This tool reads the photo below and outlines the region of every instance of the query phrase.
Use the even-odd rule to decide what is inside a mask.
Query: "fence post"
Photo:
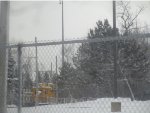
[[[118,41],[116,40],[114,44],[114,70],[113,83],[114,97],[115,98],[117,98],[118,97],[117,84],[118,70],[117,71],[118,66],[117,61],[118,57],[117,59],[118,53]],[[116,1],[113,1],[113,28],[114,36],[116,36]]]
[[[0,48],[0,113],[7,113],[7,81],[8,67],[8,48],[4,47],[5,48]],[[6,46],[5,44],[4,46]]]
[[[6,110],[7,106],[6,107],[7,100],[7,79],[8,63],[8,59],[7,48],[3,47],[5,48],[0,48],[0,113],[5,113],[7,112],[7,108]],[[6,46],[8,42],[9,36],[8,38],[9,31],[8,33],[9,25],[9,1],[0,1],[0,43],[4,45],[2,46]]]
[[[22,67],[21,58],[22,53],[21,49],[21,45],[18,45],[18,70],[19,84],[19,96],[18,109],[18,113],[21,113],[22,103],[22,78],[21,65]]]

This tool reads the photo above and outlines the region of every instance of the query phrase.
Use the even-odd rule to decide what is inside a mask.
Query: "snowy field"
[[[111,98],[101,98],[103,99],[99,99],[92,101],[80,102],[74,103],[64,104],[46,105],[34,107],[23,107],[22,109],[22,113],[111,113],[111,102],[121,102],[121,112],[119,113],[150,113],[150,101],[131,101],[130,99],[122,98],[113,99]],[[6,113],[17,113],[17,109],[15,108],[8,108],[7,110],[8,112]],[[114,111],[113,113],[115,113]]]

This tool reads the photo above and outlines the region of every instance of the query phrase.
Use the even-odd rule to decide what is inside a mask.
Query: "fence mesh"
[[[8,76],[7,83],[8,81],[7,98],[7,113],[17,113],[19,105],[18,104],[20,100],[19,97],[19,90],[21,90],[21,100],[22,106],[21,113],[56,113],[60,112],[65,113],[109,113],[113,112],[130,113],[149,113],[150,109],[149,104],[150,106],[150,79],[149,72],[150,60],[149,56],[150,51],[149,40],[145,38],[138,39],[134,38],[133,39],[115,40],[88,42],[74,43],[74,41],[64,45],[64,61],[62,64],[62,45],[60,44],[37,46],[21,47],[21,75],[18,75],[18,49],[9,47],[8,52]],[[22,88],[19,87],[19,76],[22,76]],[[115,89],[118,91],[115,94]],[[117,78],[115,81],[115,77]],[[117,98],[113,97],[117,96]]]

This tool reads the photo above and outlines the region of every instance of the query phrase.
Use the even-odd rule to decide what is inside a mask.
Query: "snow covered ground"
[[[109,98],[100,98],[102,99],[92,100],[94,101],[79,102],[75,103],[61,104],[49,105],[45,105],[34,107],[23,107],[22,109],[22,113],[111,113],[111,102],[121,102],[121,112],[119,113],[150,113],[150,101],[131,101],[130,99],[124,98],[119,98],[115,99]],[[17,108],[9,108],[7,109],[8,113],[17,113]],[[115,113],[114,111],[113,113]]]

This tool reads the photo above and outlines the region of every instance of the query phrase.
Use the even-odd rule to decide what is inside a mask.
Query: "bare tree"
[[[73,63],[71,62],[72,60],[72,58],[74,54],[75,48],[74,46],[76,46],[72,44],[70,45],[66,45],[64,49],[64,53],[66,53],[64,55],[66,63],[67,62]]]
[[[118,16],[121,21],[121,27],[123,31],[123,35],[127,35],[130,34],[132,29],[134,29],[134,27],[137,28],[137,19],[138,17],[144,9],[144,7],[142,6],[139,7],[136,12],[132,12],[131,9],[130,5],[130,1],[119,1],[118,3],[117,1],[118,12],[117,14]]]
[[[23,81],[23,85],[25,86],[22,86],[26,89],[27,88],[28,89],[32,88],[32,81],[33,83],[32,76],[33,71],[32,66],[32,58],[28,56],[25,61],[25,63],[24,61],[22,67]]]

